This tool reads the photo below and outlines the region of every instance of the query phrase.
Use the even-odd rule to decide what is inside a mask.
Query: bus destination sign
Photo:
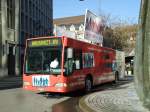
[[[51,38],[49,39],[34,40],[30,40],[28,44],[29,47],[34,47],[47,46],[60,46],[61,44],[61,39],[55,38]]]

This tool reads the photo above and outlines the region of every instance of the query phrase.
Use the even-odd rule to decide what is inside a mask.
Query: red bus
[[[28,39],[26,43],[26,49],[24,61],[23,80],[23,88],[27,90],[39,91],[54,92],[58,92],[63,93],[73,91],[84,88],[87,92],[91,90],[92,86],[107,82],[114,81],[118,78],[115,72],[115,50],[109,48],[101,47],[100,46],[70,38],[69,38],[62,36],[64,37],[43,37]]]

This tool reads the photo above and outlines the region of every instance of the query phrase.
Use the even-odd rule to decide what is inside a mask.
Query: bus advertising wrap
[[[103,20],[99,17],[95,15],[91,12],[88,10],[86,10],[85,19],[85,29],[84,38],[95,43],[103,44],[101,43],[103,43],[103,39],[102,32],[104,28],[104,24]]]

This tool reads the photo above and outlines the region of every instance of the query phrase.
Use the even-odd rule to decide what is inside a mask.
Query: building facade
[[[75,38],[82,39],[83,39],[84,33],[84,27],[85,15],[82,15],[78,16],[74,16],[70,17],[58,18],[53,20],[53,24],[62,28],[65,30],[66,30],[70,31],[75,32],[77,37]]]
[[[10,76],[14,74],[18,74],[19,73],[19,69],[18,50],[18,41],[19,32],[18,34],[19,28],[19,0],[0,0],[0,34],[0,77],[7,76],[9,74]]]
[[[52,0],[0,0],[0,77],[8,76],[21,75],[23,60],[25,44],[26,39],[28,38],[52,34],[52,29],[53,15]]]
[[[79,27],[82,25],[84,25],[85,17],[85,15],[82,15],[78,16],[74,16],[70,17],[58,18],[54,19],[53,24],[66,28],[68,30],[72,27],[76,28],[75,29],[75,30],[79,30]]]
[[[77,39],[92,43],[96,43],[94,42],[96,39],[91,41],[88,37],[88,40],[87,37],[85,38],[86,31],[84,30],[86,30],[85,25],[85,19],[88,19],[84,17],[86,16],[84,15],[79,15],[81,16],[77,16],[67,17],[54,19],[53,23],[54,25],[54,32],[55,30],[55,26],[58,26],[64,29],[64,30],[68,30],[66,32],[68,31],[75,32],[76,36],[75,34],[75,38],[77,38]],[[101,43],[101,44],[99,43],[97,44],[102,46],[102,44],[103,44],[104,47],[106,45],[102,43],[106,42],[102,42],[105,41],[108,41],[104,39],[104,40],[103,39],[103,35],[102,38],[100,37],[102,36],[99,36],[99,39],[97,40],[103,40],[101,41],[100,41]],[[99,34],[97,33],[99,35],[101,35],[103,34],[101,32],[103,32],[103,28],[101,31],[99,31]],[[94,28],[91,28],[90,31],[93,32],[94,30]],[[99,28],[101,27],[100,25]],[[95,36],[94,34],[93,37]],[[94,25],[94,22],[93,23]],[[94,33],[96,34],[95,32]]]
[[[51,35],[52,35],[53,27],[53,1],[51,0],[20,0],[20,26],[19,31],[20,33],[19,37],[20,53],[20,63],[21,67],[20,69],[22,74],[22,69],[24,53],[26,39],[28,38],[32,38],[40,36]]]

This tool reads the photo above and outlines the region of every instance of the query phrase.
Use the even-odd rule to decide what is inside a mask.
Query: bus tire
[[[92,89],[93,85],[92,83],[92,79],[89,77],[88,76],[85,80],[85,91],[86,93],[90,93]]]

